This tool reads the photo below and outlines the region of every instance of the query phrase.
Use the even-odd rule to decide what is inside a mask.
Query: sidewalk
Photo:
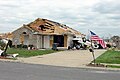
[[[28,58],[18,58],[19,61],[24,63],[39,64],[50,65],[57,66],[72,67],[84,67],[88,64],[93,60],[92,53],[91,53],[87,50],[70,50],[68,51],[63,51],[55,53],[45,55],[32,57]],[[95,56],[96,58],[106,51],[107,50],[95,50]]]

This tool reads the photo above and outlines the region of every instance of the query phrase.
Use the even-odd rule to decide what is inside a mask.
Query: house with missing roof
[[[71,44],[73,37],[77,35],[78,36],[82,36],[80,37],[84,36],[84,35],[77,31],[63,24],[61,24],[57,22],[51,21],[52,20],[37,18],[39,19],[37,19],[34,21],[28,24],[24,25],[16,30],[12,32],[12,38],[13,36],[12,42],[13,40],[13,45],[17,45],[21,44],[28,45],[34,45],[34,47],[38,48],[36,49],[45,48],[52,48],[52,44],[55,43],[59,44],[58,45],[58,47],[66,48]]]

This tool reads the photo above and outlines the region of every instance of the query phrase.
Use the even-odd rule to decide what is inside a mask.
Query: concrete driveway
[[[48,65],[58,66],[73,67],[83,67],[90,63],[93,59],[92,54],[93,53],[91,53],[87,50],[70,50],[68,51],[63,51],[55,53],[45,55],[32,57],[28,58],[19,58],[20,61],[24,63],[41,64]],[[107,50],[95,50],[95,56],[96,58],[106,51]]]

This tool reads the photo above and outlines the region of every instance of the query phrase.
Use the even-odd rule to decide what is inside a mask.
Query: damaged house
[[[37,19],[34,21],[26,25],[24,25],[18,29],[12,32],[13,36],[12,42],[13,40],[13,45],[17,45],[21,44],[28,45],[34,45],[37,49],[44,48],[52,48],[52,44],[54,43],[58,43],[58,47],[62,47],[67,48],[70,44],[71,40],[72,42],[73,37],[77,35],[81,36],[84,35],[79,32],[65,25],[49,20],[45,19],[37,18],[39,19]]]

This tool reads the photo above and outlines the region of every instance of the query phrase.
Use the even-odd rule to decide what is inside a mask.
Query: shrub
[[[23,45],[22,48],[28,48],[28,46],[27,45]]]
[[[17,48],[22,48],[23,44],[19,44],[18,46],[17,44]]]

